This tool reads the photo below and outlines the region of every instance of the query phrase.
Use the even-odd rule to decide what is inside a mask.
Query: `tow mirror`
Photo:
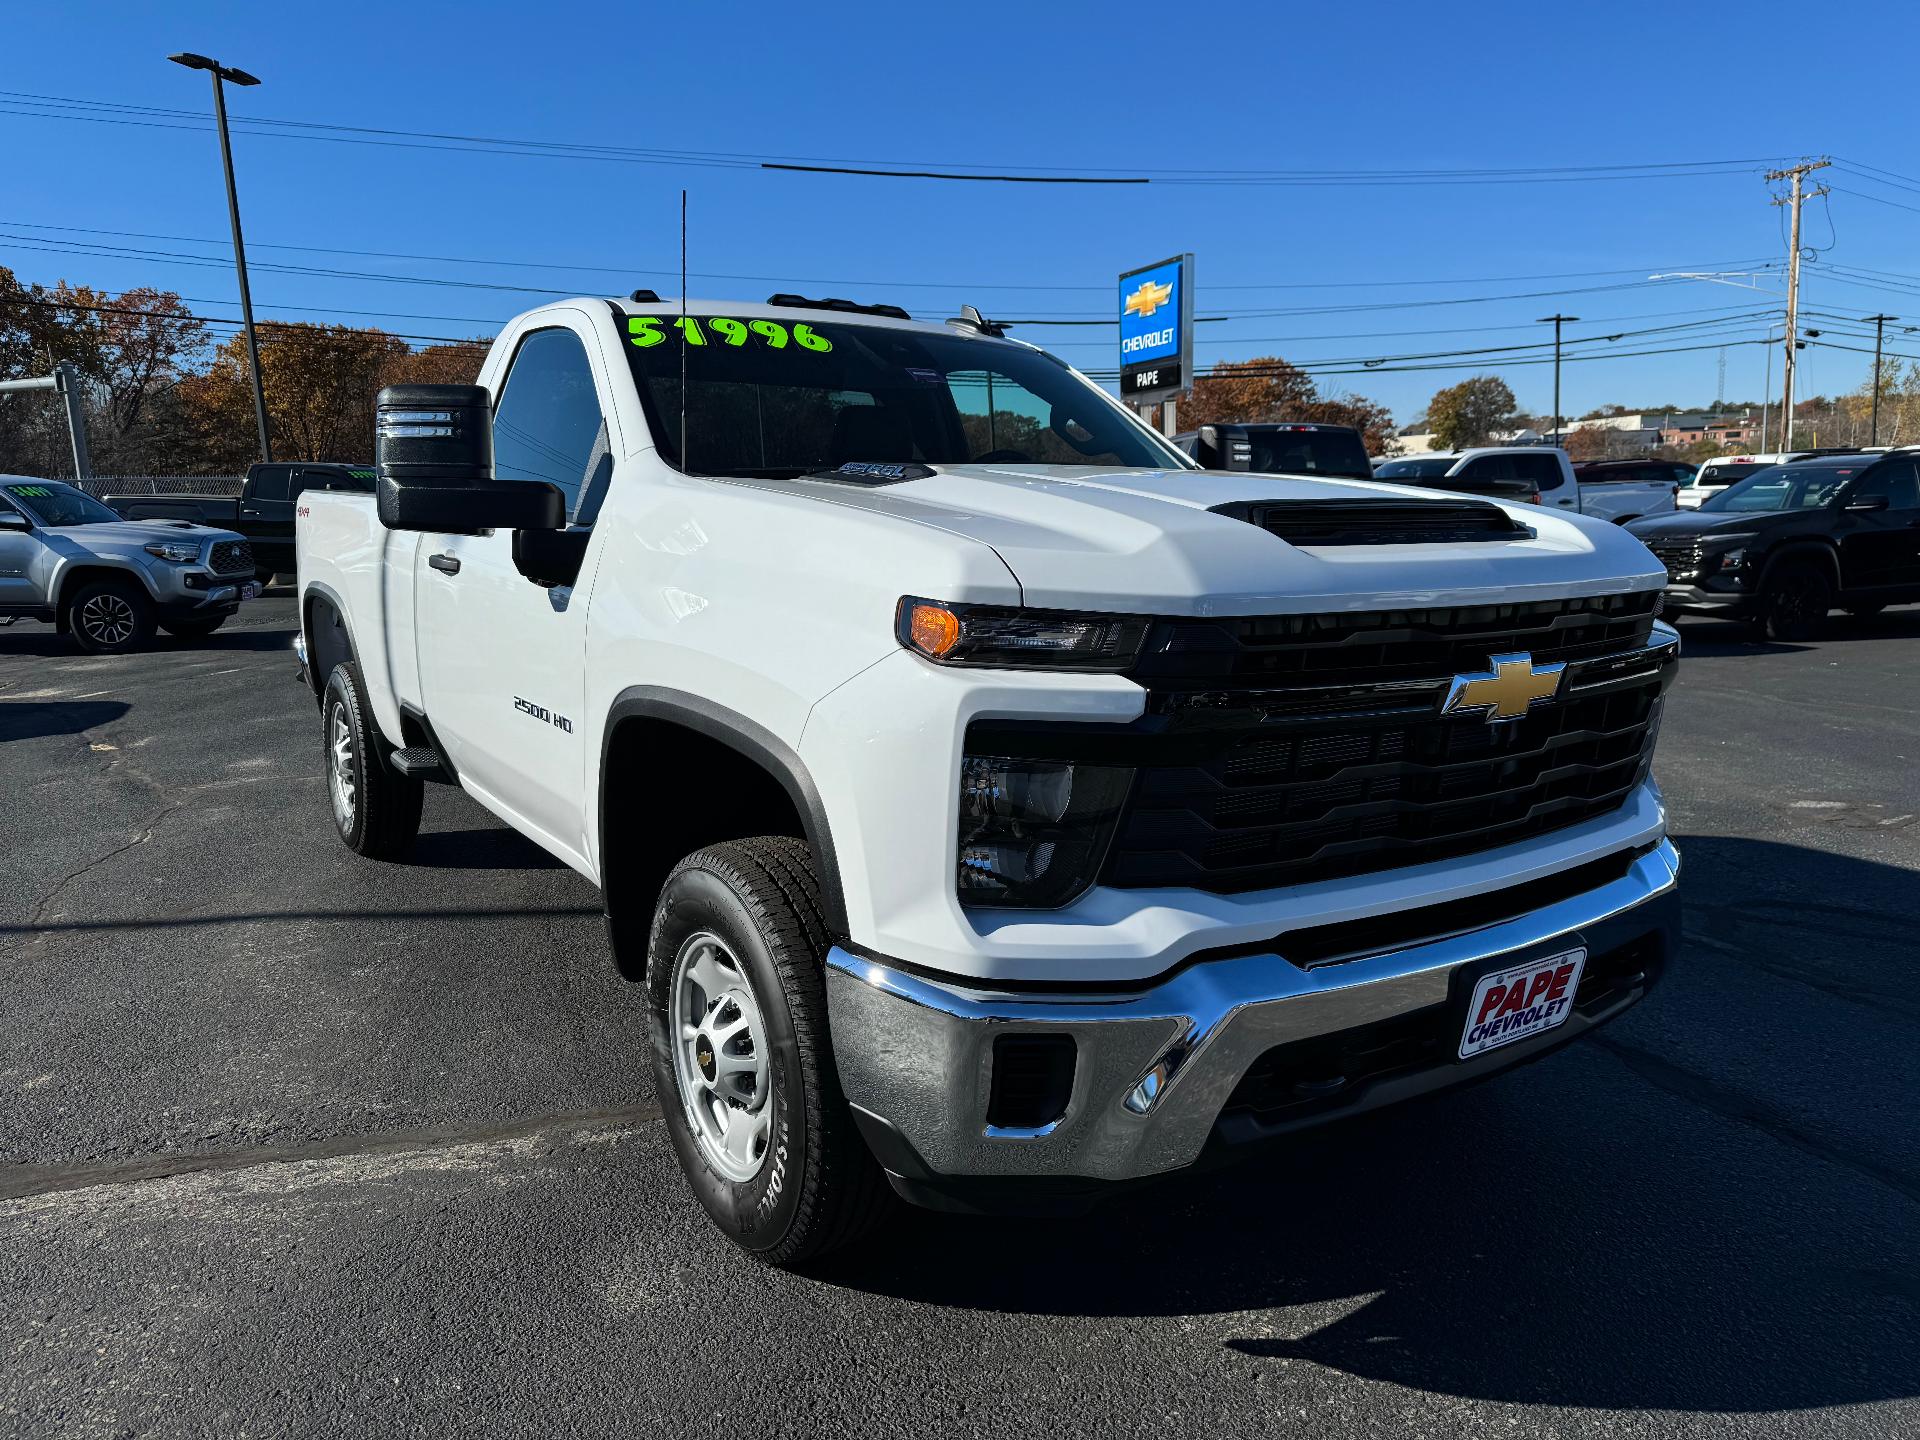
[[[554,530],[566,525],[566,500],[557,486],[544,482],[502,482],[494,480],[490,397],[484,386],[410,385],[387,386],[376,398],[377,514],[386,528],[433,533],[477,533],[490,530]]]
[[[1194,457],[1203,469],[1213,470],[1225,468],[1217,427],[1205,424],[1197,432]]]

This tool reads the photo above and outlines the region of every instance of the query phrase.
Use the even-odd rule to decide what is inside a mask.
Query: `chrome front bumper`
[[[1456,983],[1502,959],[1585,944],[1590,959],[1642,945],[1663,964],[1678,935],[1677,852],[1664,840],[1634,859],[1619,878],[1503,922],[1378,954],[1305,968],[1286,961],[1284,935],[1273,951],[1191,963],[1150,988],[1115,994],[994,992],[924,977],[836,946],[826,957],[829,1015],[842,1086],[871,1148],[906,1193],[951,1179],[1127,1181],[1192,1165],[1214,1136],[1230,1098],[1255,1062],[1275,1048],[1431,1011],[1438,1027],[1456,1026]],[[1057,1120],[1027,1129],[997,1129],[987,1123],[996,1038],[1016,1032],[1072,1036],[1075,1061],[1070,1097]],[[1316,1113],[1330,1118],[1482,1077],[1564,1043],[1627,1008],[1654,978],[1647,972],[1608,1005],[1572,1017],[1552,1032],[1461,1062],[1452,1059],[1451,1041],[1437,1066],[1359,1086]]]

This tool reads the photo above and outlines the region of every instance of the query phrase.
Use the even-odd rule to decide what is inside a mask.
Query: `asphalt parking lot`
[[[18,1435],[517,1433],[736,1434],[1893,1435],[1920,1424],[1920,610],[1897,611],[1797,645],[1755,643],[1730,626],[1691,622],[1659,766],[1685,862],[1688,945],[1663,990],[1600,1037],[1486,1085],[1307,1139],[1249,1169],[1143,1192],[1071,1225],[902,1215],[874,1242],[807,1277],[759,1269],[714,1233],[682,1187],[644,1070],[640,1005],[606,960],[595,891],[457,793],[434,788],[414,864],[360,862],[334,840],[320,784],[316,709],[291,678],[292,601],[277,592],[207,642],[105,660],[70,654],[43,625],[0,631],[0,1428]]]

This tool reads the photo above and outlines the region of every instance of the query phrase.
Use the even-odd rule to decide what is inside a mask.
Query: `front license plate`
[[[1567,1021],[1579,984],[1587,953],[1583,947],[1488,974],[1479,980],[1470,998],[1458,1057],[1464,1059],[1549,1031]]]
[[[243,600],[250,600],[258,597],[262,592],[262,584],[257,581],[249,581],[242,584],[239,588],[239,598]]]

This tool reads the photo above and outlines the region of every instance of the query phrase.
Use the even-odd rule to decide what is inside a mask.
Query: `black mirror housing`
[[[1195,459],[1204,469],[1213,470],[1226,468],[1223,462],[1218,429],[1212,425],[1204,425],[1199,428],[1196,437]]]
[[[1844,509],[1850,512],[1876,512],[1891,509],[1890,497],[1883,495],[1876,495],[1849,502]]]
[[[566,499],[558,487],[548,483],[500,482],[493,478],[493,442],[489,392],[483,386],[410,384],[385,387],[376,398],[376,462],[378,515],[386,528],[433,533],[468,533],[504,529],[554,530],[566,525]]]
[[[524,578],[544,588],[570,587],[576,583],[592,531],[585,529],[543,529],[523,528],[514,535],[512,549],[515,567]]]

